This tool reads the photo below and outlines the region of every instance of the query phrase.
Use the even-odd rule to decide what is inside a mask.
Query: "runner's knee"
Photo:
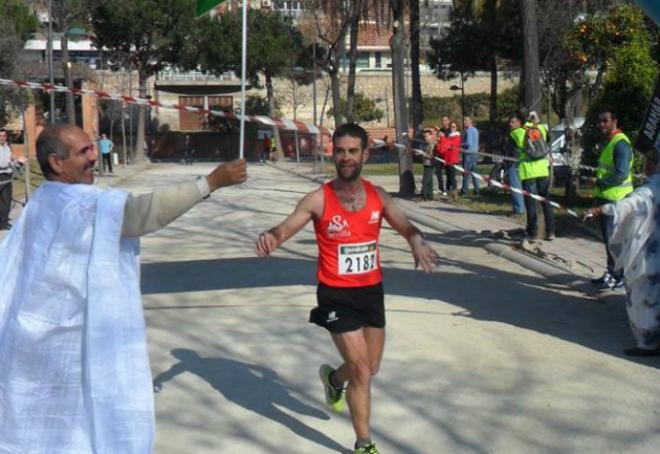
[[[350,373],[350,377],[349,381],[360,383],[367,383],[370,381],[372,374],[372,369],[367,361],[361,361],[348,365]]]

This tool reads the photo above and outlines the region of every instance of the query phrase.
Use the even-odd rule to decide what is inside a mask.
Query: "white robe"
[[[646,184],[636,190],[626,198],[614,204],[604,205],[603,214],[613,216],[613,232],[610,238],[609,248],[615,260],[615,269],[624,271],[624,277],[629,297],[627,308],[630,324],[639,348],[654,349],[660,346],[660,210],[657,205],[660,201],[660,174],[655,174],[647,180]]]
[[[128,193],[116,190],[104,191],[92,186],[46,182],[37,191],[10,232],[0,246],[0,454],[77,454],[88,453],[111,454],[143,454],[152,452],[154,426],[153,396],[146,340],[146,333],[139,287],[138,240],[121,238],[122,221]]]

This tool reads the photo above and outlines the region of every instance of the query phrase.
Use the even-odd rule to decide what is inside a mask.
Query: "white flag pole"
[[[243,0],[242,23],[242,57],[241,80],[241,107],[240,130],[239,153],[240,158],[244,158],[245,130],[245,102],[246,80],[247,43],[247,20],[248,0]]]

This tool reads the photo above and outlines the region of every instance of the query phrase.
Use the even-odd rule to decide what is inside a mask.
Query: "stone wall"
[[[383,120],[367,125],[373,127],[394,127],[391,72],[359,72],[356,79],[356,91],[364,94],[376,102],[376,106],[385,113]],[[312,85],[293,87],[289,79],[275,79],[274,84],[275,93],[279,100],[281,112],[284,117],[312,123],[313,119],[313,106]],[[422,74],[421,80],[423,96],[436,97],[456,96],[459,92],[450,90],[451,85],[459,85],[459,79],[443,81],[432,74]],[[317,80],[317,104],[318,122],[329,127],[334,127],[333,118],[328,118],[326,114],[331,105],[330,81],[326,78]],[[129,93],[129,78],[127,73],[119,73],[103,72],[98,78],[100,88],[112,92]],[[470,77],[465,84],[465,94],[490,93],[490,77],[488,73],[477,73],[474,77]],[[179,111],[155,108],[152,112],[160,125],[168,124],[170,130],[180,130]],[[179,95],[163,92],[154,92],[154,77],[148,83],[150,93],[159,101],[169,103],[178,103]],[[499,90],[504,90],[513,86],[518,81],[501,73],[498,82]],[[132,94],[137,97],[138,75],[134,72],[132,76]],[[266,97],[266,88],[248,90],[248,95],[256,94]],[[236,111],[240,106],[240,92],[230,93],[234,98],[234,104]],[[342,93],[346,92],[346,76],[342,76]],[[410,74],[408,74],[406,90],[410,97]],[[324,107],[327,93],[327,103]]]

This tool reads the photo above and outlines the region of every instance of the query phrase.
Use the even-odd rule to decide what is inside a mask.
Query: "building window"
[[[382,66],[382,53],[380,52],[375,52],[375,68],[381,68]]]
[[[233,111],[233,96],[208,96],[208,105],[210,110]]]
[[[183,111],[180,111],[179,116],[181,130],[199,130],[203,129],[204,115],[199,113]],[[189,107],[204,108],[204,96],[179,96],[179,104],[183,106]]]

